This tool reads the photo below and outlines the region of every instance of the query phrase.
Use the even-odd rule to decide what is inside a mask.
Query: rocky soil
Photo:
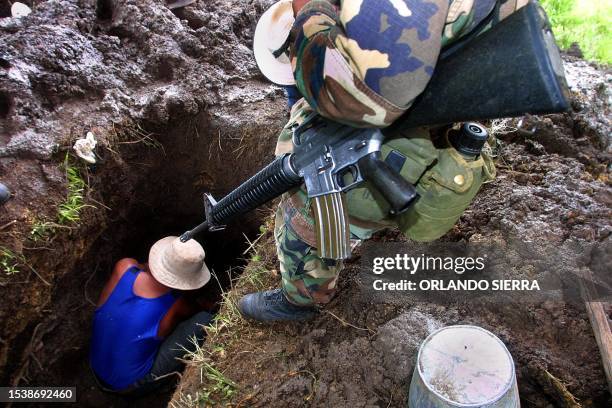
[[[147,248],[161,236],[178,233],[202,220],[201,192],[208,191],[219,197],[271,159],[275,138],[287,115],[282,90],[268,84],[256,69],[250,48],[255,21],[269,1],[203,0],[172,13],[161,0],[27,0],[34,13],[18,20],[8,17],[9,0],[0,0],[0,179],[14,194],[0,212],[0,385],[77,385],[80,406],[165,406],[169,396],[167,392],[136,402],[102,393],[94,385],[86,365],[91,315],[98,294],[114,261],[125,256],[146,257]],[[497,333],[508,345],[516,360],[524,406],[564,406],[559,396],[560,383],[585,406],[604,406],[608,397],[599,357],[584,311],[579,306],[554,303],[525,308],[505,306],[489,311],[467,303],[448,306],[377,301],[360,290],[359,254],[343,273],[340,293],[327,312],[308,324],[261,326],[241,322],[209,342],[210,359],[236,386],[231,398],[236,405],[283,406],[401,406],[404,402],[416,348],[428,332],[441,325],[468,322],[481,325]],[[591,243],[610,240],[610,72],[570,57],[565,66],[574,92],[573,113],[498,122],[502,144],[498,179],[487,187],[445,240],[456,241],[503,240],[509,237],[562,243],[571,238]],[[260,210],[220,235],[202,237],[208,259],[225,284],[241,261],[246,236],[252,239],[268,210]],[[247,269],[261,272],[257,285],[276,286],[278,278],[270,233],[258,241],[258,256]],[[68,198],[67,166],[86,183],[78,222],[59,221],[58,212]],[[183,406],[191,398],[205,403],[211,380],[200,383],[200,366],[194,365],[185,375],[172,403]],[[72,144],[91,130],[98,140],[97,165],[87,165],[73,154]],[[253,282],[243,281],[231,296],[253,289]],[[211,289],[201,295],[218,301],[220,291]],[[391,231],[377,240],[396,240],[398,235]],[[502,125],[515,129],[505,133]]]

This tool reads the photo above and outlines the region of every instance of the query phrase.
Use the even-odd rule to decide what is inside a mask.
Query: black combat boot
[[[294,305],[287,300],[281,289],[276,289],[263,292],[258,292],[245,295],[240,301],[238,307],[243,316],[258,321],[276,321],[305,320],[313,317],[318,313],[316,308],[307,306],[303,307]]]
[[[0,205],[2,205],[8,201],[11,197],[11,193],[7,186],[3,185],[5,184],[0,183]]]

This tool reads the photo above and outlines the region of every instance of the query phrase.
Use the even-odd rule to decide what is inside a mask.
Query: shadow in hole
[[[97,387],[89,368],[88,358],[92,316],[98,296],[109,275],[114,262],[124,257],[133,257],[141,261],[146,261],[151,244],[164,236],[180,234],[200,221],[197,217],[154,213],[148,206],[142,206],[136,211],[131,211],[129,224],[125,221],[117,221],[109,225],[82,260],[73,273],[63,277],[57,288],[52,302],[63,315],[51,317],[56,325],[44,338],[45,348],[58,355],[54,358],[45,357],[43,361],[51,361],[31,378],[30,385],[62,386],[76,386],[79,406],[90,407],[145,407],[152,408],[166,406],[173,392],[173,387],[156,391],[152,394],[136,399],[132,399],[104,392]],[[252,239],[257,230],[256,223],[237,222],[234,226],[220,232],[202,234],[198,239],[206,251],[206,260],[208,267],[218,275],[219,283],[213,278],[204,288],[191,292],[188,296],[218,303],[221,299],[222,290],[229,290],[231,277],[227,272],[230,268],[235,279],[244,264],[242,252],[248,247],[243,232]]]

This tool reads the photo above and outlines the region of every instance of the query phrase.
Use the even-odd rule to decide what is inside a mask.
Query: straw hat
[[[177,289],[184,290],[188,290],[197,289],[205,285],[210,279],[210,273],[204,261],[205,256],[205,252],[201,245],[196,241],[192,239],[183,244],[177,236],[170,236],[157,241],[151,248],[148,261],[151,273],[156,280],[166,286]]]
[[[255,58],[260,71],[271,81],[280,85],[291,85],[295,84],[294,78],[288,53],[286,47],[290,32],[295,19],[291,0],[281,0],[272,5],[261,17],[257,24],[254,36],[254,42],[253,46]]]

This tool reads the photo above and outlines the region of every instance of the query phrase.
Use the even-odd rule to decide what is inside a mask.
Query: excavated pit
[[[219,198],[272,159],[276,136],[287,116],[282,91],[261,79],[250,50],[254,25],[266,4],[257,0],[238,4],[227,0],[200,2],[173,12],[158,0],[52,0],[31,3],[34,12],[23,18],[9,18],[10,2],[0,1],[0,179],[15,194],[0,210],[0,248],[11,256],[1,259],[17,266],[17,274],[0,272],[0,321],[0,383],[4,385],[77,385],[79,406],[133,406],[132,402],[100,392],[94,385],[87,364],[90,323],[96,299],[115,261],[128,255],[145,261],[149,246],[163,236],[179,234],[203,220],[202,193],[209,192]],[[217,302],[221,291],[230,282],[229,270],[238,274],[246,238],[257,232],[260,219],[268,212],[263,208],[238,221],[223,232],[198,236],[207,251],[207,262],[219,277],[196,295]],[[65,163],[78,171],[85,184],[83,207],[76,222],[58,223],[58,210],[69,194]],[[97,139],[97,164],[89,167],[75,156],[71,145],[91,130]],[[158,395],[139,404],[163,407],[168,398]]]
[[[148,128],[143,124],[125,129],[127,136],[119,134],[119,139],[129,139],[117,144],[117,150],[98,150],[101,160],[96,166],[80,167],[89,180],[89,190],[96,193],[89,203],[94,206],[85,213],[105,213],[91,218],[95,221],[86,226],[81,226],[76,234],[96,238],[82,254],[62,246],[72,244],[58,236],[49,243],[53,250],[37,249],[51,256],[59,247],[77,257],[74,268],[55,282],[50,300],[39,318],[34,318],[12,345],[12,352],[22,357],[9,360],[2,383],[65,385],[77,386],[81,406],[165,406],[170,398],[171,389],[136,401],[104,393],[96,387],[88,365],[88,349],[94,305],[115,261],[124,257],[132,257],[145,262],[150,247],[156,240],[169,235],[179,235],[203,220],[202,192],[210,192],[218,199],[272,158],[271,152],[274,139],[271,129],[252,122],[231,123],[234,118],[215,123],[207,113],[198,116],[175,119],[167,128]],[[236,278],[245,262],[243,253],[249,242],[258,232],[262,217],[271,210],[264,207],[237,220],[224,231],[200,234],[197,238],[207,252],[206,261],[216,276],[203,289],[187,294],[213,304],[219,304],[222,291],[227,290],[232,278]]]

